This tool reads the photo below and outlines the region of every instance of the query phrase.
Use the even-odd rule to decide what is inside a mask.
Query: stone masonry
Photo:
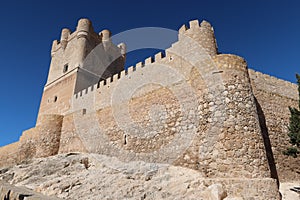
[[[111,33],[107,30],[95,33],[90,21],[86,19],[80,19],[75,33],[63,28],[60,41],[54,41],[51,52],[52,59],[47,82],[45,86],[36,127],[23,132],[19,142],[0,148],[0,166],[14,165],[36,157],[46,157],[57,154],[76,152],[96,153],[116,157],[125,162],[139,160],[152,163],[166,163],[186,167],[196,170],[210,182],[221,179],[222,184],[235,182],[226,186],[231,191],[238,185],[252,184],[255,188],[258,179],[277,188],[275,180],[300,180],[299,158],[291,158],[281,154],[288,144],[287,129],[289,115],[288,106],[297,106],[297,85],[249,69],[245,60],[239,56],[228,54],[219,54],[213,29],[208,22],[189,21],[189,26],[183,25],[178,32],[178,41],[165,51],[124,70],[126,44],[114,45],[110,39]],[[277,191],[257,191],[252,198],[259,195],[262,199],[274,195]]]

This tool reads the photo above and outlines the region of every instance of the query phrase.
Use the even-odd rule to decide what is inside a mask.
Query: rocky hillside
[[[0,184],[0,195],[1,199],[55,199],[59,198],[64,199],[104,199],[108,200],[123,199],[194,199],[217,200],[221,199],[230,200],[244,199],[247,196],[235,196],[227,192],[223,185],[218,183],[208,185],[201,181],[203,178],[199,172],[189,169],[168,165],[139,162],[124,163],[115,158],[94,154],[64,154],[46,158],[36,159],[30,162],[15,166],[11,168],[0,169],[0,180],[7,182]],[[20,198],[15,198],[18,194]]]

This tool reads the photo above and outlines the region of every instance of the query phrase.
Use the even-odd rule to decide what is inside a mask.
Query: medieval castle
[[[73,33],[68,29],[62,29],[60,41],[54,40],[51,51],[51,62],[47,82],[44,89],[36,126],[23,132],[18,142],[0,148],[0,166],[14,165],[33,158],[50,156],[63,153],[78,152],[98,153],[117,157],[123,161],[140,160],[148,162],[168,163],[198,170],[205,177],[202,181],[206,183],[219,182],[225,185],[228,192],[240,192],[257,199],[279,199],[277,184],[277,180],[300,180],[299,158],[291,158],[283,155],[282,152],[290,142],[287,136],[289,117],[288,106],[296,106],[298,100],[297,85],[248,69],[246,60],[236,55],[218,53],[213,27],[206,20],[200,23],[196,20],[190,21],[188,26],[184,25],[178,30],[178,41],[165,51],[147,59],[125,70],[126,48],[124,43],[117,45],[112,43],[110,31],[106,30],[96,34],[89,19],[80,19],[76,29]]]

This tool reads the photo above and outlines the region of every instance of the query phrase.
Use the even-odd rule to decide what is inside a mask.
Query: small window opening
[[[54,102],[57,102],[58,97],[56,95],[54,98]]]
[[[127,135],[125,133],[124,138],[124,145],[128,144],[127,143]]]
[[[63,73],[66,73],[68,70],[68,64],[65,64],[63,69]]]

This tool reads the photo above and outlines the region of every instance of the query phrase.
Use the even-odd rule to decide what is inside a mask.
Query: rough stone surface
[[[0,199],[3,200],[59,200],[59,198],[46,196],[28,189],[24,187],[17,187],[2,181],[0,181]]]
[[[140,162],[132,162],[124,163],[115,158],[105,156],[97,154],[63,154],[51,157],[45,158],[34,159],[31,163],[18,165],[0,172],[0,179],[16,186],[21,187],[25,186],[29,189],[47,196],[54,196],[65,199],[154,199],[196,199],[211,200],[236,199],[279,199],[277,186],[274,186],[275,180],[271,179],[207,179],[198,172],[194,170],[170,165]]]
[[[261,119],[262,132],[269,137],[270,143],[274,156],[274,160],[276,163],[279,179],[283,181],[289,181],[293,180],[298,181],[300,180],[300,157],[296,158],[285,156],[282,152],[290,145],[288,135],[287,137],[290,113],[288,107],[298,107],[298,96],[297,85],[286,81],[280,80],[274,77],[250,70],[251,83],[257,103],[258,112]]]
[[[296,85],[248,69],[246,61],[239,56],[228,54],[218,54],[213,28],[206,20],[199,24],[197,20],[190,21],[189,27],[184,25],[180,28],[177,41],[163,53],[159,53],[123,71],[125,56],[125,44],[116,46],[111,42],[109,30],[104,30],[97,34],[93,29],[89,20],[81,19],[74,34],[63,28],[60,42],[54,41],[51,52],[52,59],[47,82],[45,86],[36,127],[23,132],[19,142],[0,148],[0,166],[12,166],[16,164],[29,162],[31,159],[65,153],[76,152],[96,153],[115,157],[126,163],[138,162],[168,164],[168,170],[179,169],[170,165],[186,167],[197,171],[197,176],[201,177],[199,184],[206,186],[201,189],[201,195],[207,195],[206,199],[213,198],[224,198],[225,193],[230,196],[240,190],[238,198],[248,194],[254,198],[276,199],[278,178],[284,180],[300,180],[299,158],[295,159],[283,155],[282,152],[288,144],[287,129],[289,115],[288,106],[296,106],[298,98]],[[160,198],[167,194],[158,192]],[[105,182],[104,188],[111,183]],[[94,59],[93,55],[101,55]],[[124,187],[128,185],[128,179]],[[51,182],[51,186],[56,184]]]
[[[300,188],[300,181],[296,182],[282,182],[280,185],[280,192],[282,196],[282,199],[291,200],[299,200],[300,198],[300,194],[299,189],[297,190],[298,192],[295,191],[295,188]],[[294,192],[293,190],[294,188]]]

